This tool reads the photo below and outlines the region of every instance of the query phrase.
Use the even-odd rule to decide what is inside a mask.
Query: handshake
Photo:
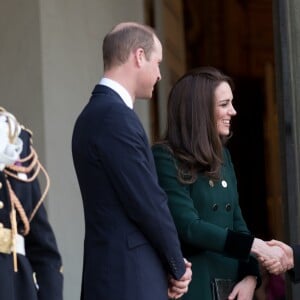
[[[267,242],[257,238],[254,238],[250,252],[256,256],[258,260],[265,269],[270,273],[278,275],[287,271],[294,268],[294,256],[293,249],[285,243],[276,240],[272,240]],[[168,295],[170,299],[178,299],[188,291],[188,286],[192,279],[191,263],[184,259],[186,269],[185,273],[178,281],[170,276],[169,277],[169,282]]]
[[[276,240],[272,240],[268,242],[262,240],[257,238],[255,238],[252,245],[251,253],[255,254],[257,258],[262,265],[269,272],[277,275],[286,272],[294,267],[294,257],[292,248],[286,244],[282,242]]]

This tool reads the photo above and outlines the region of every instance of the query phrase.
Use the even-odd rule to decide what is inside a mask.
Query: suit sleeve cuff
[[[248,260],[254,238],[252,235],[238,232],[235,232],[231,230],[228,230],[227,238],[225,242],[224,250],[226,254],[230,257],[243,260]]]
[[[294,263],[294,268],[289,271],[288,273],[292,281],[296,283],[300,282],[300,245],[295,245],[293,246],[292,247],[293,251]]]

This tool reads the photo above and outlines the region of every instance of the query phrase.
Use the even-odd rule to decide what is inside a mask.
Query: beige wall
[[[20,121],[33,130],[35,144],[41,159],[45,164],[51,178],[51,189],[46,203],[50,220],[53,226],[64,261],[65,285],[65,300],[79,300],[82,260],[82,253],[84,226],[81,199],[72,163],[71,150],[71,136],[74,123],[78,114],[87,101],[92,88],[99,80],[102,73],[101,50],[101,41],[105,33],[110,30],[115,23],[126,20],[143,21],[143,0],[44,0],[36,1],[8,0],[0,0],[0,71],[1,105],[17,115]],[[149,128],[148,105],[147,101],[139,101],[136,108],[141,117],[148,133]]]
[[[41,62],[40,28],[39,21],[39,8],[38,1],[23,1],[12,0],[10,1],[0,0],[0,88],[1,94],[0,105],[15,113],[20,122],[31,128],[35,128],[34,133],[35,139],[39,141],[37,147],[43,161],[44,157],[44,140],[43,135],[44,129],[43,118],[44,108],[43,110],[42,91]]]

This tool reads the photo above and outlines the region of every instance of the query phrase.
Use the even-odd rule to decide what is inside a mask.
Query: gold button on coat
[[[0,201],[0,208],[1,210],[4,206],[4,205],[3,201]]]
[[[3,185],[1,181],[0,184],[0,189],[1,189]]]

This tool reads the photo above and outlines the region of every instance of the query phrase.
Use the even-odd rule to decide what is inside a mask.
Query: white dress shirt
[[[133,101],[130,95],[126,89],[121,85],[117,82],[111,79],[103,77],[98,84],[106,86],[114,90],[122,99],[127,106],[131,109],[133,109]]]

